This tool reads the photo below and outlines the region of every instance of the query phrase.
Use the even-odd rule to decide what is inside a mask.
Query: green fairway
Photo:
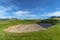
[[[12,33],[4,32],[3,30],[10,26],[18,24],[31,24],[39,22],[41,20],[4,20],[0,21],[0,40],[60,40],[60,24],[60,20],[58,20],[59,22],[56,24],[46,29],[35,32],[23,33]]]

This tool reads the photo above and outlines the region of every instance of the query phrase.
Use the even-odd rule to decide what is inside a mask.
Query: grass
[[[36,32],[23,33],[12,33],[4,32],[3,30],[8,27],[13,25],[20,24],[30,24],[38,22],[38,21],[35,20],[35,21],[30,20],[32,21],[27,20],[29,21],[25,20],[26,21],[22,20],[6,20],[4,21],[0,21],[1,22],[0,27],[0,40],[60,40],[60,23],[55,24],[57,25],[50,26],[52,27],[45,29],[47,30],[43,30]]]
[[[10,26],[16,25],[19,24],[37,24],[35,23],[39,22],[39,20],[0,20],[0,30],[3,30],[9,27]]]

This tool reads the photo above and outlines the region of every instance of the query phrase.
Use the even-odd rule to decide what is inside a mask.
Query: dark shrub
[[[55,19],[44,19],[46,20],[41,20],[41,23],[50,23],[54,25],[55,24],[59,21]]]

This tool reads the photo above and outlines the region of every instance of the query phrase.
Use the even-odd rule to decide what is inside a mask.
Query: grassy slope
[[[0,31],[2,28],[2,30],[10,26],[20,24],[33,24],[38,22],[40,20],[0,20]]]
[[[27,23],[28,25],[28,22],[24,21],[25,22],[19,21],[10,20],[8,21],[4,21],[5,24],[0,24],[0,40],[60,40],[60,24],[59,23],[45,30],[42,30],[37,32],[25,33],[11,33],[3,32],[3,28],[4,29],[9,26],[21,23],[22,22],[23,23]],[[38,22],[36,21],[34,22],[32,23],[34,23]],[[29,23],[31,23],[30,21]],[[2,22],[2,21],[1,20],[1,22]],[[13,21],[13,22],[12,23],[12,21]],[[5,23],[6,22],[8,23]]]

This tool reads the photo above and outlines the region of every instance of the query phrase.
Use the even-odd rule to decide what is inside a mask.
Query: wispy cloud
[[[43,8],[37,7],[38,8],[34,8],[33,11],[45,11],[46,9],[47,8]]]
[[[56,10],[60,10],[60,8],[56,8]]]
[[[6,15],[10,14],[6,11],[11,10],[11,8],[9,7],[0,6],[0,18],[8,18]]]
[[[20,11],[16,11],[16,12],[12,14],[15,14],[19,16],[23,15],[27,15],[32,12],[27,11],[24,11],[18,10]]]
[[[0,15],[3,15],[1,16],[8,14],[8,12],[6,12],[12,9],[9,7],[0,6]]]
[[[22,11],[20,10],[13,13],[14,14],[18,16],[31,16],[29,17],[33,16],[33,17],[37,15],[35,14],[30,14],[33,12],[26,11]]]
[[[10,16],[12,17],[13,16],[14,19],[14,17],[19,18],[19,17],[23,19],[24,19],[28,18],[26,19],[37,19],[39,17],[35,14],[32,14],[32,12],[27,10],[23,11],[22,10],[14,11],[12,10],[17,9],[19,8],[16,7],[15,9],[15,6],[6,7],[4,6],[0,6],[0,18],[8,18]],[[13,15],[9,15],[12,14],[13,14]],[[14,12],[11,12],[12,11]]]
[[[28,11],[24,11],[19,10],[19,11],[14,12],[16,13],[12,13],[14,14],[20,18],[25,19],[38,19],[38,16],[35,14],[30,14],[33,13]]]
[[[55,11],[57,12],[48,13],[47,16],[60,16],[60,11]]]

